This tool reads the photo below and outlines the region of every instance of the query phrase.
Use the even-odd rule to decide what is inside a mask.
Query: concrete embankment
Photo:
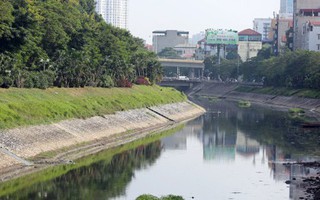
[[[272,95],[252,93],[238,92],[234,90],[239,86],[233,83],[216,83],[208,82],[203,84],[195,91],[193,91],[193,95],[212,96],[234,100],[247,100],[253,103],[257,103],[266,105],[281,106],[288,108],[300,108],[313,111],[320,114],[320,99],[316,99],[306,98],[294,96],[286,96]]]
[[[121,138],[134,132],[137,134],[158,129],[158,128],[177,123],[196,117],[204,113],[204,109],[190,102],[185,102],[169,104],[133,110],[118,112],[112,115],[98,116],[86,119],[72,119],[49,125],[44,125],[4,130],[0,131],[0,170],[4,171],[10,167],[25,166],[32,164],[29,160],[45,152],[55,151],[63,148],[78,147],[84,144],[92,143],[109,138],[116,140],[113,136],[121,136],[116,138],[121,141]]]

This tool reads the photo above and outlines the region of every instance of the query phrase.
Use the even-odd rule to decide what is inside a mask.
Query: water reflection
[[[204,161],[232,163],[242,159],[250,160],[251,164],[255,166],[257,162],[268,167],[270,176],[276,183],[282,184],[286,188],[285,181],[290,180],[302,180],[302,177],[316,176],[319,171],[299,165],[285,165],[285,163],[291,162],[304,162],[319,161],[318,144],[319,146],[319,130],[306,130],[299,127],[296,119],[292,119],[287,113],[259,108],[247,109],[229,109],[223,106],[214,110],[209,109],[209,113],[187,124],[184,130],[171,137],[162,140],[165,147],[172,149],[178,149],[177,146],[183,146],[183,149],[188,149],[188,140],[193,137],[199,140],[202,144]],[[286,192],[287,199],[300,199],[304,194],[305,187],[301,182],[291,184],[288,192]],[[180,145],[173,147],[169,144],[173,142]],[[258,199],[273,199],[268,197],[261,197]],[[275,194],[280,191],[274,190]],[[256,172],[260,174],[265,172]],[[243,199],[251,199],[247,197]],[[240,170],[236,168],[233,170]]]
[[[34,186],[18,191],[13,194],[1,197],[1,199],[69,199],[107,199],[125,194],[127,184],[131,181],[134,176],[134,170],[144,169],[153,164],[160,155],[161,149],[161,145],[160,141],[158,141],[147,145],[143,145],[133,150],[127,151],[114,156],[111,160],[105,160],[83,167],[73,170],[66,174],[50,181],[34,185]]]
[[[1,198],[4,199],[111,199],[118,200],[126,199],[131,200],[142,194],[148,193],[158,196],[173,194],[180,195],[187,199],[193,198],[198,199],[291,199],[295,200],[300,198],[304,193],[303,183],[298,181],[307,176],[315,176],[318,172],[314,169],[297,165],[283,165],[289,162],[307,162],[319,160],[319,130],[305,130],[297,127],[297,119],[293,119],[285,113],[271,110],[253,107],[249,109],[240,109],[233,103],[221,102],[208,108],[208,113],[186,124],[184,128],[173,135],[154,142],[114,156],[110,159],[103,160],[84,167],[73,170],[62,176],[49,181],[38,184]],[[284,183],[288,180],[298,180],[289,186]]]

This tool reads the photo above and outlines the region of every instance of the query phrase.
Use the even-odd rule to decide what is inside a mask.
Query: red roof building
[[[241,30],[238,34],[239,37],[238,52],[243,62],[247,61],[248,60],[253,57],[257,56],[258,51],[261,49],[262,49],[262,34],[251,29],[246,29],[242,31]]]
[[[238,33],[239,37],[240,35],[255,36],[261,36],[261,34],[251,29],[246,29]]]

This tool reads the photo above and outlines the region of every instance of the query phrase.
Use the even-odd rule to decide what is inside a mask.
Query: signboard
[[[225,45],[237,45],[238,43],[238,35],[237,31],[231,30],[227,30],[217,29],[219,30],[211,29],[207,29],[206,32],[206,43],[209,44],[216,45],[220,44]]]

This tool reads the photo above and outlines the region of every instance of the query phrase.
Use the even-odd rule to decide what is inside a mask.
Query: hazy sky
[[[279,12],[280,4],[280,0],[128,0],[129,2],[128,8],[129,16],[129,31],[135,36],[145,39],[150,44],[152,40],[152,31],[157,30],[176,30],[189,31],[191,35],[203,31],[208,28],[213,28],[232,29],[240,31],[247,28],[252,28],[254,18],[264,18],[273,17],[273,12]]]

